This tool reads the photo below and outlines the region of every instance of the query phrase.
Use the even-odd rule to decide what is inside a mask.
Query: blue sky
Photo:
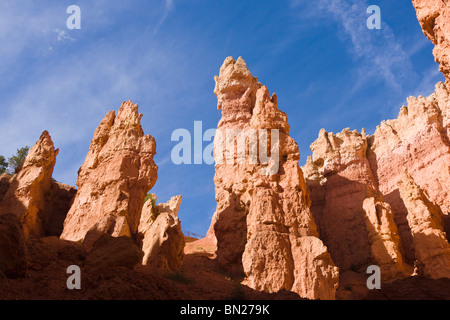
[[[396,117],[407,96],[428,95],[434,90],[435,83],[444,80],[432,55],[433,46],[423,35],[410,0],[318,0],[314,1],[298,0],[205,0],[57,1],[0,0],[0,136],[0,155],[10,156],[17,148],[35,143],[44,129],[49,131],[56,146],[60,149],[54,173],[55,180],[74,185],[78,169],[84,161],[94,130],[108,111],[118,109],[122,101],[129,100],[139,104],[144,132],[155,136],[157,143],[156,163],[159,167],[159,178],[152,192],[158,193],[158,203],[178,194],[184,195],[179,214],[183,229],[205,235],[215,208],[213,176],[215,167],[207,165],[173,165],[169,155],[176,142],[171,142],[171,133],[178,128],[184,128],[193,133],[194,121],[202,121],[204,130],[216,127],[220,117],[214,93],[214,79],[226,56],[243,57],[253,75],[278,96],[279,108],[287,113],[292,135],[299,145],[302,165],[310,154],[309,145],[316,139],[321,128],[337,133],[347,127],[373,133],[380,121]],[[368,5],[377,5],[381,8],[382,30],[369,30],[366,26]],[[78,5],[81,9],[81,30],[67,30],[68,5]]]

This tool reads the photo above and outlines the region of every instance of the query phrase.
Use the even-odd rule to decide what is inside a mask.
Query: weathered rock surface
[[[42,236],[46,232],[43,225],[43,221],[50,218],[49,208],[52,207],[46,201],[46,196],[49,195],[52,185],[52,175],[57,155],[59,150],[55,148],[48,132],[44,131],[39,139],[36,143],[29,151],[20,171],[9,180],[9,186],[0,203],[0,214],[14,213],[19,219],[23,225],[25,238],[33,238]],[[2,184],[5,185],[6,176],[2,176]]]
[[[133,267],[141,262],[143,255],[143,253],[128,236],[114,237],[108,234],[103,234],[94,243],[92,251],[87,255],[86,262],[86,266],[121,266],[129,269],[133,269]]]
[[[157,200],[156,195],[152,193],[151,198],[144,204],[138,230],[138,234],[142,239],[142,249],[144,253],[142,264],[151,266],[159,270],[166,271],[178,271],[181,267],[184,256],[185,238],[181,230],[181,226],[180,221],[177,215],[181,204],[182,196],[177,196],[173,197],[166,203],[155,205]]]
[[[58,267],[66,268],[71,265],[76,265],[81,266],[84,262],[86,258],[86,252],[81,244],[74,242],[62,240],[55,236],[51,236],[38,239],[28,240],[26,244],[29,263],[28,270],[40,272],[49,267],[51,268],[58,264]],[[65,276],[68,273],[64,272]]]
[[[8,190],[9,189],[10,181],[12,177],[7,173],[4,173],[0,175],[0,202],[2,201],[4,196]]]
[[[407,209],[408,213],[407,217],[411,231],[412,237],[412,247],[415,254],[416,262],[415,264],[416,268],[415,273],[421,276],[437,279],[445,277],[450,279],[450,245],[447,240],[443,225],[443,214],[439,206],[429,201],[425,193],[414,181],[405,170],[399,183],[401,197]]]
[[[156,150],[156,144],[154,138],[149,135],[144,135],[140,122],[142,115],[138,111],[138,106],[129,101],[122,104],[116,116],[114,110],[108,113],[97,128],[85,161],[80,169],[77,181],[78,191],[64,224],[64,228],[61,238],[66,240],[77,241],[84,240],[87,233],[91,230],[91,235],[97,233],[97,237],[90,239],[92,243],[102,234],[107,233],[115,237],[125,235],[134,236],[137,232],[141,212],[146,194],[153,186],[157,178],[157,167],[153,160]]]
[[[268,89],[257,81],[251,74],[242,58],[236,61],[228,56],[220,70],[220,75],[215,78],[216,84],[215,93],[218,99],[218,108],[222,113],[214,143],[214,152],[216,162],[215,185],[217,208],[213,221],[214,232],[210,231],[209,236],[215,235],[217,242],[217,256],[219,265],[226,270],[237,273],[244,272],[246,276],[245,283],[254,289],[275,292],[283,289],[295,291],[303,297],[315,299],[334,299],[338,281],[338,270],[334,265],[326,248],[318,238],[315,222],[309,210],[310,201],[302,171],[298,165],[299,155],[297,143],[289,136],[289,127],[286,114],[278,109],[276,94],[270,96]],[[238,129],[248,138],[235,138],[226,134],[239,133]],[[225,142],[237,144],[227,150]],[[260,146],[258,156],[256,152],[258,141]],[[269,158],[267,148],[272,153]]]
[[[445,227],[448,231],[448,213],[450,209],[450,150],[449,135],[450,131],[449,110],[450,103],[448,87],[443,83],[437,83],[435,92],[428,97],[408,98],[408,107],[403,106],[396,120],[383,121],[372,136],[346,129],[335,135],[321,131],[318,140],[311,145],[313,153],[304,168],[306,178],[312,201],[311,210],[318,225],[321,238],[327,246],[335,263],[342,271],[351,270],[363,271],[363,267],[370,263],[378,264],[383,269],[384,280],[394,280],[407,269],[401,259],[411,265],[418,259],[415,244],[413,229],[417,228],[417,220],[412,212],[416,210],[400,192],[399,187],[402,177],[403,170],[407,168],[414,181],[426,193],[430,203],[436,203],[437,209],[444,213],[440,219],[441,237],[446,237]],[[424,241],[419,247],[424,246],[423,250],[433,252],[442,248],[440,242]],[[433,277],[434,271],[430,271],[427,276]]]
[[[397,230],[390,206],[384,202],[381,194],[378,190],[376,181],[373,175],[366,155],[368,147],[367,137],[365,131],[360,133],[346,129],[337,134],[329,133],[322,129],[317,140],[311,146],[313,156],[309,157],[304,168],[306,180],[311,192],[312,203],[311,210],[318,225],[321,238],[327,246],[335,263],[339,267],[341,272],[348,270],[357,270],[364,273],[368,265],[376,264],[382,268],[383,281],[387,281],[401,277],[404,269]]]
[[[370,164],[384,198],[391,206],[394,212],[400,235],[406,260],[411,262],[415,259],[411,248],[412,241],[410,227],[407,220],[407,210],[400,196],[397,183],[401,180],[403,169],[407,168],[409,173],[417,184],[426,191],[431,201],[437,203],[446,215],[450,212],[450,129],[450,106],[449,89],[444,83],[437,83],[435,92],[428,97],[408,98],[408,106],[403,106],[397,119],[382,122],[377,128],[373,136],[369,138],[370,149],[367,154]]]
[[[42,222],[44,231],[44,236],[48,237],[51,236],[60,236],[63,230],[63,225],[68,212],[69,211],[77,192],[75,187],[52,180],[51,187],[45,195],[45,213],[42,218]]]
[[[27,263],[25,242],[25,238],[22,226],[18,218],[15,214],[12,213],[8,214],[0,214],[0,272],[2,272],[8,277],[21,277],[25,275],[27,268]]]
[[[373,198],[366,198],[363,203],[363,209],[366,215],[366,229],[368,233],[368,238],[371,250],[371,255],[374,263],[380,267],[383,281],[391,281],[403,277],[407,271],[403,259],[401,252],[401,245],[397,227],[394,220],[394,215],[389,204],[383,201],[379,201]]]
[[[422,27],[424,33],[435,46],[433,53],[437,62],[440,64],[440,72],[441,70],[449,81],[450,77],[450,2],[447,0],[412,0],[413,4],[416,10],[418,20]]]

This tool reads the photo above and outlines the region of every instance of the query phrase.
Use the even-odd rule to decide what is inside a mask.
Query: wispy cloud
[[[57,38],[58,41],[66,41],[64,40],[71,41],[75,41],[75,39],[70,36],[69,35],[67,32],[58,28],[56,28],[55,31],[57,34],[58,35]]]
[[[164,5],[163,14],[154,29],[153,34],[154,35],[158,32],[163,23],[166,19],[169,14],[173,9],[174,8],[174,4],[173,0],[163,0],[165,1]]]
[[[408,55],[397,40],[391,28],[382,20],[382,26],[381,30],[369,30],[366,25],[366,21],[369,16],[366,11],[369,5],[366,1],[356,0],[318,0],[314,2],[314,6],[307,5],[307,10],[312,13],[325,19],[332,17],[340,26],[343,40],[346,41],[350,40],[351,44],[349,51],[355,61],[359,62],[356,71],[359,77],[358,86],[361,86],[366,81],[375,77],[379,77],[390,87],[397,90],[401,90],[401,80],[410,77],[414,72],[409,59]],[[302,0],[293,0],[290,4],[295,8],[304,5]]]
[[[60,151],[55,169],[55,178],[67,183],[75,183],[78,168],[83,162],[94,130],[107,111],[117,109],[122,101],[130,99],[139,104],[141,111],[144,115],[143,124],[146,134],[161,135],[164,128],[158,125],[167,115],[161,103],[154,101],[169,101],[163,97],[169,96],[169,82],[173,84],[180,80],[175,75],[183,71],[184,58],[168,51],[175,39],[156,44],[152,41],[143,42],[141,36],[119,42],[113,37],[108,37],[109,41],[98,42],[81,40],[73,41],[70,33],[64,30],[66,15],[64,7],[48,9],[50,6],[44,5],[20,11],[21,7],[11,2],[0,4],[0,39],[2,43],[0,47],[0,78],[0,90],[2,97],[0,124],[0,134],[3,138],[0,147],[0,154],[8,156],[19,147],[34,144],[43,130],[48,130]],[[113,12],[98,11],[86,6],[81,6],[90,17],[85,21],[97,21],[95,14],[102,16],[105,24],[109,25],[114,21],[120,21],[122,17],[115,7]],[[92,31],[88,26],[79,31],[80,35]],[[173,5],[172,1],[167,1],[166,6],[169,10]],[[50,22],[56,17],[60,17],[58,22]],[[137,63],[132,57],[138,57],[141,63]],[[102,9],[110,2],[104,1]],[[109,19],[104,19],[105,14],[109,14]],[[101,25],[95,29],[102,29]],[[135,48],[139,48],[138,55]]]

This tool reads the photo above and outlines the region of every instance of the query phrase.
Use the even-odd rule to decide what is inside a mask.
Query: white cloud
[[[166,19],[171,11],[172,11],[174,7],[174,3],[173,0],[165,0],[163,12],[163,14],[162,16],[155,27],[153,32],[154,36],[159,30],[163,23]]]
[[[309,14],[319,16],[323,19],[332,18],[339,23],[344,41],[350,40],[351,44],[350,54],[352,54],[355,61],[359,62],[357,68],[357,72],[359,79],[359,86],[368,80],[374,77],[379,77],[389,86],[394,89],[400,91],[402,80],[408,79],[412,75],[417,76],[414,72],[409,57],[397,40],[391,28],[383,20],[383,8],[381,8],[382,27],[381,30],[368,30],[366,22],[369,15],[366,11],[369,5],[366,1],[356,0],[320,0],[314,1],[314,5],[306,4],[300,0],[293,0],[290,5],[294,8],[303,7],[304,5]]]
[[[75,41],[75,39],[69,36],[67,32],[58,28],[56,28],[55,31],[57,34],[58,35],[57,38],[58,41],[65,41],[63,40],[71,41]]]

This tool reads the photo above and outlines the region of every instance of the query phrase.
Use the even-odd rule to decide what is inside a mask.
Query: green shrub
[[[152,202],[152,206],[155,207],[156,205],[156,200],[153,198],[151,193],[148,193],[146,197],[145,196],[145,201],[143,202],[147,202],[150,198]]]
[[[27,155],[29,150],[28,146],[16,150],[18,151],[16,153],[16,154],[8,158],[8,164],[9,172],[13,174],[14,173],[20,171],[20,170]]]

